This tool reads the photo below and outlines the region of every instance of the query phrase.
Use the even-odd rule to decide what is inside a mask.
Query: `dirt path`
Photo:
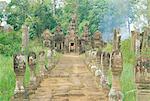
[[[98,87],[94,78],[90,72],[86,67],[82,59],[77,55],[64,55],[60,60],[55,69],[52,70],[48,78],[44,80],[41,84],[41,87],[37,89],[36,93],[30,96],[31,101],[106,101],[103,91]]]

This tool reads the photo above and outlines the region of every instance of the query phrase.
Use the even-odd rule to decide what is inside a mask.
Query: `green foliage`
[[[3,54],[7,56],[11,56],[13,54],[17,52],[19,52],[20,48],[21,38],[19,34],[20,34],[20,32],[16,33],[18,32],[3,33],[1,31],[0,36],[0,54]]]
[[[13,60],[11,56],[5,56],[1,54],[0,55],[0,60],[1,58],[0,63],[0,101],[10,101],[10,99],[13,95],[14,90],[15,86],[15,74],[13,69],[13,65],[12,65]],[[38,38],[34,40],[31,40],[29,46],[29,51],[33,51],[36,52],[37,56],[38,55],[39,51],[43,50],[47,50],[41,46],[43,45],[41,44],[39,39]],[[27,69],[26,67],[25,79],[24,77],[25,81],[24,82],[25,86],[28,86],[29,85],[30,75],[30,70],[28,65],[26,64]],[[58,60],[61,56],[62,55],[58,53],[57,52],[55,56],[53,56],[55,60]],[[39,70],[41,67],[40,68],[37,62],[37,66],[36,70],[38,74],[39,72]]]
[[[85,20],[83,20],[79,25],[78,29],[79,27],[79,34],[83,33],[83,26],[84,28],[85,24],[89,24],[89,21]]]
[[[0,55],[0,60],[1,58],[0,65],[0,101],[9,101],[9,99],[13,94],[13,93],[15,86],[15,75],[13,71],[12,65],[12,61],[11,57],[7,57]]]
[[[112,43],[107,43],[107,45],[103,50],[103,51],[112,52],[112,48],[113,48],[111,44]]]
[[[57,24],[56,21],[52,15],[52,11],[49,4],[48,3],[43,1],[42,3],[40,2],[36,2],[33,4],[28,1],[30,0],[11,0],[11,2],[8,6],[7,11],[7,13],[9,13],[8,19],[8,23],[14,26],[14,28],[17,32],[20,29],[23,24],[25,24],[29,25],[30,29],[30,38],[34,38],[36,36],[40,36],[40,34],[44,31],[42,30],[48,29],[52,29],[57,26],[55,25]]]
[[[123,70],[121,78],[121,85],[124,96],[124,101],[136,101],[135,98],[136,86],[135,88],[134,75],[133,66],[134,66],[132,62],[132,64],[126,63],[123,65]]]
[[[121,46],[121,50],[123,54],[124,63],[128,63],[133,64],[135,63],[135,55],[133,51],[131,51],[131,39],[127,39],[123,41],[122,40]]]

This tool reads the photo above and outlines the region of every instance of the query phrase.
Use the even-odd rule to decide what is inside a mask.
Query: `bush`
[[[21,40],[21,36],[19,35],[19,31],[18,33],[16,32],[10,32],[8,33],[0,32],[0,54],[7,55],[5,56],[10,56],[14,54],[12,53],[15,53],[19,51],[20,49]]]

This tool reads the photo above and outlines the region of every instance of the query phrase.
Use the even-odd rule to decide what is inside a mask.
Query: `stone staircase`
[[[106,95],[102,90],[102,88],[98,87],[98,85],[95,78],[89,70],[88,70],[80,56],[74,55],[64,55],[60,60],[56,67],[48,74],[48,78],[44,79],[40,85],[40,87],[38,87],[34,94],[30,95],[29,98],[30,101],[107,101],[107,99]]]

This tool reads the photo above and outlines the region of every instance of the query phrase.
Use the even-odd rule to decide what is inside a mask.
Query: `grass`
[[[11,97],[13,94],[14,89],[15,87],[15,74],[13,70],[13,68],[12,57],[5,57],[7,56],[0,55],[0,60],[1,58],[0,65],[0,101],[9,101]],[[27,65],[25,76],[25,82],[24,82],[26,86],[29,82],[30,75],[29,68]]]
[[[12,96],[13,96],[13,92],[15,87],[15,74],[13,70],[13,61],[12,57],[8,56],[7,56],[0,54],[0,101],[9,101]],[[42,50],[48,50],[44,48],[43,48],[38,39],[33,40],[35,41],[30,41],[29,47],[29,51],[33,51],[37,53]],[[24,83],[26,87],[29,83],[30,77],[30,72],[29,67],[30,66],[26,65],[27,66],[26,68],[25,79],[24,77],[25,81],[24,79],[25,82]],[[55,57],[53,58],[59,59],[61,56],[62,55],[57,53]],[[37,74],[39,71],[38,72],[39,68],[38,64],[37,63]]]
[[[124,96],[124,101],[136,101],[135,98],[135,88],[136,90],[134,80],[133,65],[131,64],[124,64],[124,69],[122,73],[121,79],[121,83],[122,89]]]
[[[121,49],[123,56],[123,71],[121,77],[121,84],[122,90],[124,97],[124,101],[136,101],[135,96],[136,89],[134,81],[134,74],[133,69],[135,62],[135,56],[133,52],[132,52],[130,48],[131,48],[131,40],[129,39],[122,41],[121,45]],[[105,46],[104,52],[105,51],[111,52],[112,50],[112,45],[110,44],[108,44],[106,48]],[[109,76],[108,76],[110,84],[112,80],[111,79],[112,75],[110,70],[109,72]]]
[[[15,75],[13,71],[12,65],[12,61],[11,57],[5,57],[1,55],[0,56],[0,60],[1,58],[0,65],[0,101],[8,101],[10,97],[11,96],[12,96],[14,90],[15,84]]]
[[[121,79],[122,90],[124,95],[124,101],[136,101],[135,96],[136,98],[135,94],[136,90],[134,79],[134,69],[133,69],[135,62],[135,57],[136,57],[133,51],[131,51],[131,41],[132,40],[128,39],[124,41],[122,41],[121,46],[121,50],[123,54],[123,62],[124,62],[123,66],[123,70],[122,74]]]

